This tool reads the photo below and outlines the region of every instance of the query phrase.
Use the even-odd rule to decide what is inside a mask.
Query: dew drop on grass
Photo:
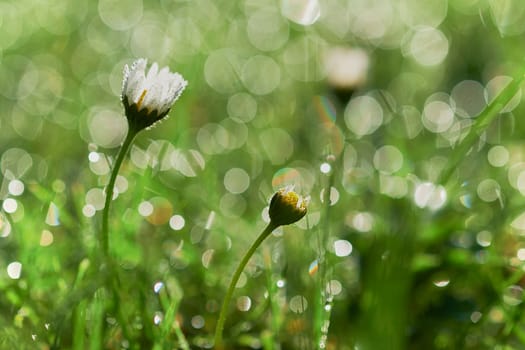
[[[158,311],[154,313],[153,322],[155,325],[159,325],[162,321],[163,319],[163,315],[162,312]]]
[[[372,214],[367,212],[360,212],[356,214],[355,214],[352,219],[351,221],[351,225],[357,230],[361,232],[368,232],[372,229],[374,221]]]
[[[250,178],[248,173],[244,169],[238,168],[230,168],[226,173],[223,180],[225,188],[229,192],[233,194],[239,194],[245,192],[248,188],[250,184]]]
[[[11,225],[2,212],[0,212],[0,237],[4,238],[9,236],[11,232]]]
[[[208,216],[205,227],[206,230],[210,230],[212,227],[215,220],[216,213],[214,212],[216,211],[211,211]]]
[[[386,145],[381,147],[375,152],[373,160],[374,165],[377,170],[385,173],[390,174],[396,172],[402,168],[403,162],[403,156],[397,147],[390,145]]]
[[[479,245],[483,247],[489,247],[491,244],[492,239],[492,235],[491,232],[485,230],[480,232],[476,235],[476,241],[478,244]]]
[[[304,26],[308,26],[313,24],[320,18],[321,14],[321,7],[318,0],[283,0],[281,3],[281,7],[282,15],[288,19],[296,23]]]
[[[376,99],[370,96],[365,95],[352,98],[352,99],[345,108],[344,117],[347,127],[355,134],[359,137],[371,134],[379,128],[383,122],[383,109]]]
[[[489,81],[486,86],[485,95],[485,99],[487,103],[491,103],[501,92],[513,79],[508,76],[496,76]],[[507,104],[499,113],[509,113],[517,107],[521,101],[522,94],[522,90],[520,88],[513,97]]]
[[[17,208],[18,208],[18,204],[16,200],[12,198],[8,198],[3,201],[2,206],[3,210],[7,213],[13,214],[12,213],[16,212]]]
[[[40,240],[39,244],[43,247],[45,247],[50,245],[53,243],[54,237],[51,231],[47,230],[43,230],[41,234]]]
[[[20,196],[24,191],[24,186],[23,182],[17,179],[16,179],[9,181],[8,189],[9,193],[14,196]]]
[[[250,310],[252,303],[251,299],[247,296],[241,296],[237,298],[237,308],[241,311],[245,312]]]
[[[497,200],[500,196],[500,186],[498,182],[492,179],[485,179],[479,183],[477,189],[477,193],[480,199],[486,202],[491,202]]]
[[[342,291],[342,285],[340,281],[336,280],[331,280],[327,283],[326,287],[326,291],[329,296],[334,296],[339,295]]]
[[[213,258],[215,251],[214,249],[207,249],[202,255],[201,259],[202,265],[206,268],[208,268]]]
[[[84,216],[89,218],[94,216],[96,212],[96,210],[94,206],[90,204],[86,204],[82,209],[82,212]]]
[[[289,302],[289,308],[292,312],[297,313],[302,313],[307,309],[308,305],[307,299],[304,296],[300,295],[296,295],[291,298]]]
[[[160,292],[164,286],[163,282],[159,282],[161,281],[154,283],[153,289],[156,294],[160,293]]]
[[[353,248],[351,243],[349,241],[345,240],[336,240],[334,243],[334,251],[337,257],[344,257],[349,256],[352,252]]]
[[[152,214],[154,209],[153,205],[148,201],[144,201],[140,203],[138,207],[138,211],[141,216],[146,217]]]
[[[521,248],[519,249],[518,250],[516,255],[517,257],[520,261],[525,261],[525,248]]]
[[[331,169],[331,165],[330,164],[325,162],[320,165],[320,170],[323,174],[327,174],[330,173]]]
[[[91,151],[88,155],[88,160],[93,163],[95,163],[99,161],[100,159],[101,158],[99,153],[94,151]]]
[[[310,276],[311,276],[315,275],[318,271],[319,267],[318,261],[317,259],[313,261],[309,266],[308,272]]]
[[[506,165],[509,160],[510,157],[509,152],[506,147],[499,145],[497,145],[492,147],[489,151],[487,155],[488,160],[491,165],[495,167],[502,167]]]
[[[7,272],[8,276],[12,279],[19,279],[21,275],[22,269],[22,265],[20,262],[14,261],[16,262],[11,262],[7,267]]]
[[[205,320],[203,316],[199,315],[196,315],[191,318],[191,323],[192,327],[196,329],[200,329],[204,327],[205,325]]]
[[[59,210],[56,204],[52,202],[51,202],[49,206],[45,221],[48,225],[52,226],[56,226],[60,225],[59,216]]]
[[[185,220],[183,216],[177,214],[172,216],[169,221],[169,224],[172,229],[177,231],[183,229],[185,225]]]
[[[338,201],[340,197],[339,191],[334,187],[331,187],[330,190],[330,194],[329,198],[330,204],[331,206],[336,204]],[[325,189],[323,188],[320,192],[320,196],[321,202],[323,202],[324,204],[325,196]]]
[[[448,278],[442,278],[440,279],[434,280],[433,283],[436,287],[441,288],[445,287],[449,285],[450,281]]]
[[[447,198],[447,194],[445,188],[440,185],[435,185],[429,182],[425,182],[417,185],[414,195],[414,200],[417,206],[421,208],[428,208],[432,210],[437,210],[441,208],[445,203]]]

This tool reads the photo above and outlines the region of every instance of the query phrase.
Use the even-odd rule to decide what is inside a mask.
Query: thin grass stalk
[[[222,349],[222,335],[227,312],[233,296],[233,293],[241,274],[250,259],[256,250],[260,245],[271,233],[277,226],[271,221],[262,232],[246,253],[235,271],[229,286],[221,308],[216,328],[214,339],[215,349]]]
[[[468,133],[460,142],[453,151],[450,157],[446,167],[441,174],[438,183],[444,184],[448,182],[448,181],[460,162],[465,156],[471,148],[476,140],[477,140],[501,111],[511,100],[519,90],[521,85],[525,78],[523,70],[517,78],[512,80],[476,118]]]

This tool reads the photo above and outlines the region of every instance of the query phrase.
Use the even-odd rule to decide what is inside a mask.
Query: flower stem
[[[106,194],[105,203],[103,211],[102,224],[102,230],[100,238],[104,258],[108,263],[109,257],[109,249],[108,226],[109,214],[110,206],[114,192],[114,188],[116,179],[123,160],[135,137],[138,132],[132,128],[129,128],[127,135],[121,147],[118,155],[113,167],[110,178],[109,182],[106,188]]]
[[[275,224],[271,221],[248,250],[239,264],[236,270],[230,283],[220,311],[219,317],[216,328],[214,340],[215,348],[217,349],[221,349],[222,341],[222,335],[227,311],[232,298],[235,287],[236,286],[242,272],[255,251],[260,245],[278,225]]]

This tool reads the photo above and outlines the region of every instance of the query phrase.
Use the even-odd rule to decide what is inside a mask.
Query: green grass
[[[296,224],[279,228],[260,245],[242,273],[227,314],[224,331],[225,349],[520,349],[524,347],[523,291],[525,251],[523,215],[525,206],[523,102],[511,100],[523,85],[525,29],[519,3],[451,0],[415,7],[416,3],[379,1],[374,9],[353,1],[321,2],[321,16],[313,26],[301,26],[299,17],[278,15],[286,2],[256,1],[65,2],[58,4],[25,0],[0,2],[0,168],[2,176],[0,187],[0,349],[210,349],[222,304],[235,268],[266,224],[264,210],[275,190],[294,183],[298,192],[311,197],[307,216]],[[109,255],[115,266],[107,265],[100,242],[104,188],[124,137],[125,116],[119,99],[122,67],[143,56],[181,73],[190,83],[166,121],[136,137],[117,178],[118,195],[109,214]],[[366,79],[340,85],[327,75],[337,64],[324,65],[326,52],[335,47],[359,49],[350,53],[368,58]],[[500,75],[513,82],[494,87]],[[359,60],[342,65],[357,68]]]

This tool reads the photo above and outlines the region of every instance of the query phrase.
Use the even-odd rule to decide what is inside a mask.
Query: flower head
[[[146,74],[147,59],[137,59],[130,68],[125,64],[121,97],[125,110],[129,125],[138,131],[151,126],[166,116],[169,112],[173,104],[181,94],[187,85],[187,81],[178,73],[174,73],[170,72],[168,66],[159,70],[158,64],[154,62]]]
[[[286,187],[275,193],[270,202],[269,209],[269,214],[271,222],[278,226],[291,224],[301,219],[307,213],[307,200],[303,198],[293,191],[293,187]]]

